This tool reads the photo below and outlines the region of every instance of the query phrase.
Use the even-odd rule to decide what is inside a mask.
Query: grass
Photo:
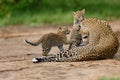
[[[61,25],[68,24],[72,24],[73,20],[72,13],[72,11],[68,11],[70,12],[60,13],[62,12],[58,13],[57,12],[53,13],[55,14],[46,12],[42,13],[38,13],[32,14],[28,13],[18,14],[12,15],[8,15],[2,19],[0,19],[0,26],[15,25],[19,25],[23,24],[21,25],[34,26],[42,26],[48,24],[54,25],[58,25],[63,24]],[[104,14],[100,16],[101,15],[97,13],[91,14],[87,14],[87,11],[85,15],[87,17],[92,17],[108,20],[114,20],[120,18],[116,16],[105,16]]]
[[[107,78],[104,77],[97,80],[120,80],[120,77],[117,77]]]
[[[4,18],[5,19],[0,19],[0,26],[15,25],[20,25],[23,24],[21,25],[36,26],[41,26],[46,24],[57,25],[64,24],[69,23],[67,24],[72,23],[72,16],[71,12],[61,13],[53,13],[55,14],[51,13],[45,12],[43,13],[36,13],[32,14],[28,13],[26,14],[27,13],[23,14],[19,15],[21,14],[9,15]]]
[[[93,0],[89,1],[90,0],[82,0],[78,3],[79,2],[75,2],[74,1],[72,2],[68,4],[65,4],[69,0],[65,0],[64,4],[63,2],[61,4],[61,0],[59,0],[59,3],[53,3],[57,4],[54,6],[52,2],[51,4],[47,3],[47,5],[44,5],[42,9],[41,8],[37,10],[24,10],[18,11],[20,10],[14,10],[10,12],[10,13],[3,17],[0,17],[0,27],[3,27],[9,25],[18,25],[35,26],[42,26],[48,24],[53,25],[57,25],[72,24],[73,20],[72,13],[73,11],[80,10],[84,8],[86,9],[86,14],[84,15],[88,18],[89,17],[93,17],[101,19],[110,20],[120,19],[120,0],[96,0],[98,1]],[[73,2],[74,2],[74,6],[73,3]],[[52,0],[54,1],[56,0]],[[60,5],[56,5],[58,4]]]

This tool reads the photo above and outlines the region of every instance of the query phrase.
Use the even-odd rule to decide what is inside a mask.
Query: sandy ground
[[[14,27],[9,27],[4,28],[1,28],[0,31],[0,80],[97,80],[102,77],[120,77],[120,61],[115,59],[103,60],[93,61],[75,62],[51,62],[39,63],[35,64],[31,62],[32,58],[41,56],[41,46],[34,47],[29,45],[27,45],[22,41],[25,39],[32,41],[39,39],[44,33],[52,32],[56,32],[56,28],[51,27],[39,28],[32,28]],[[118,38],[120,38],[120,33],[119,35],[120,29],[120,21],[114,21],[109,23],[113,26],[112,27],[113,31],[117,34]],[[55,47],[54,46],[50,52],[50,54],[54,54],[58,52],[59,50]],[[120,58],[120,48],[118,52],[115,57],[116,59]],[[63,46],[67,49],[68,46]]]

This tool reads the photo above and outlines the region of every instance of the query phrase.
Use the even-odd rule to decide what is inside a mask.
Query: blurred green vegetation
[[[107,78],[103,77],[103,78],[98,79],[101,80],[120,80],[120,77],[119,77]]]
[[[60,24],[64,25],[65,24],[72,24],[73,20],[72,13],[73,11],[80,10],[84,8],[86,9],[86,13],[85,16],[88,17],[94,17],[107,20],[112,20],[119,19],[120,17],[120,0],[0,0],[0,26],[15,25],[19,25],[36,26],[48,24],[55,25]]]

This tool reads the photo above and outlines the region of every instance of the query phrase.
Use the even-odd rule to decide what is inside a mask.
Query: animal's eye
[[[87,38],[89,36],[85,36],[82,38]]]

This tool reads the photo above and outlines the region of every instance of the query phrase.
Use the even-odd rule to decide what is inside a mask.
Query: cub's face
[[[73,12],[74,22],[74,24],[79,24],[83,19],[84,21],[84,17],[85,9],[79,11]]]
[[[69,34],[70,34],[70,29],[69,31],[68,27],[64,27],[66,26],[62,27],[59,27],[59,31],[66,35]]]

